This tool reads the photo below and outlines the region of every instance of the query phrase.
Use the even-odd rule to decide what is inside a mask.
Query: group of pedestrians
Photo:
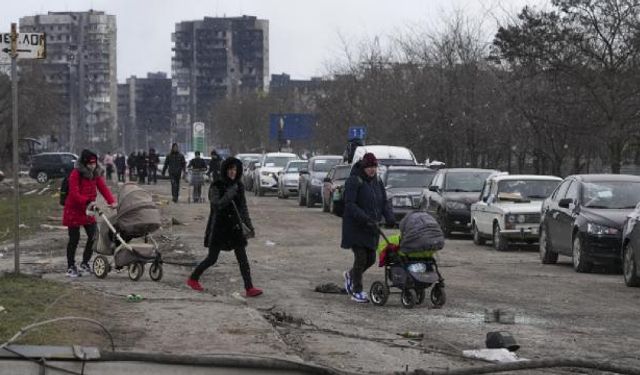
[[[213,180],[209,188],[210,214],[205,229],[203,245],[209,250],[206,258],[196,267],[187,280],[187,285],[197,291],[205,290],[199,280],[203,273],[217,262],[220,252],[233,250],[239,266],[247,297],[256,297],[264,292],[253,285],[246,249],[248,234],[255,231],[248,210],[242,178],[242,162],[232,156],[222,161],[214,151],[208,167],[198,153],[188,166],[202,170],[207,169]],[[345,184],[345,209],[343,214],[341,247],[352,251],[354,256],[352,267],[344,273],[345,288],[353,301],[361,303],[369,302],[367,294],[363,291],[362,280],[364,272],[374,264],[379,240],[379,223],[384,219],[388,226],[395,226],[395,219],[382,182],[377,175],[378,162],[373,154],[367,152],[360,162],[355,163]],[[85,212],[94,204],[99,191],[109,206],[116,208],[115,199],[107,186],[96,153],[84,149],[75,167],[68,177],[68,193],[64,204],[63,225],[68,227],[69,240],[67,246],[67,276],[78,277],[84,272],[91,272],[90,261],[96,234],[96,219]],[[187,167],[184,156],[180,152],[177,144],[173,144],[162,171],[163,175],[168,171],[171,180],[173,201],[178,202],[180,177]],[[75,255],[79,240],[81,226],[85,231],[87,238],[80,268],[76,268]],[[104,164],[111,162],[118,171],[118,178],[125,173],[121,168],[123,155],[118,154],[113,160],[105,156]],[[145,176],[141,169],[137,169],[138,177]],[[150,156],[146,155],[145,163],[149,164]],[[156,151],[152,149],[149,154],[154,155]]]
[[[154,148],[150,148],[148,153],[145,151],[131,152],[126,160],[126,165],[129,170],[129,180],[132,181],[136,180],[141,184],[151,184],[152,182],[157,185],[157,178],[158,166],[160,162],[159,156]]]

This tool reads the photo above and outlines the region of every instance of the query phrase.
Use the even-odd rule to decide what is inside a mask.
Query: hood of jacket
[[[93,179],[97,177],[102,175],[104,171],[100,165],[96,162],[96,168],[92,171],[89,170],[85,164],[87,160],[92,157],[97,159],[97,154],[96,154],[89,150],[86,149],[81,152],[80,158],[75,162],[75,167],[79,172],[82,177],[88,179]]]
[[[226,184],[230,184],[240,182],[242,178],[243,167],[242,162],[238,159],[234,157],[228,157],[222,162],[220,170],[221,176],[222,181]],[[233,181],[228,178],[227,174],[227,170],[234,165],[235,165],[237,171],[235,179]]]

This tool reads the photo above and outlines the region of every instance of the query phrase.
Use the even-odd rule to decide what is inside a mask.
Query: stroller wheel
[[[149,274],[150,278],[154,281],[159,281],[162,279],[163,273],[163,269],[162,264],[158,263],[159,262],[155,262],[153,263],[152,263],[149,269]]]
[[[431,290],[430,298],[435,307],[439,307],[443,306],[446,302],[446,294],[444,288],[444,287],[439,284],[435,284]]]
[[[130,279],[134,281],[138,281],[142,276],[144,272],[144,264],[140,262],[133,262],[135,263],[130,264],[128,268],[128,272]]]
[[[413,289],[403,289],[401,295],[401,302],[403,306],[404,307],[408,309],[414,308],[417,298]]]
[[[423,303],[425,299],[426,295],[425,289],[424,288],[420,288],[415,290],[417,299],[416,300],[416,305],[419,305]]]
[[[373,304],[379,306],[385,305],[388,299],[390,293],[389,288],[379,281],[375,281],[372,285],[370,291],[370,298]]]
[[[101,255],[99,255],[94,259],[93,266],[95,276],[102,279],[105,278],[110,271],[110,265],[106,257]]]

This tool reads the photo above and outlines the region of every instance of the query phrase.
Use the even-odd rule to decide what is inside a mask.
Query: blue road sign
[[[352,139],[356,138],[361,139],[365,139],[366,135],[366,126],[360,125],[353,125],[355,126],[350,126],[348,130],[348,139]]]
[[[282,140],[309,140],[313,138],[314,126],[315,128],[317,122],[315,115],[306,113],[285,113],[281,114],[270,114],[269,123],[270,121],[269,134],[270,140],[278,140],[279,132],[281,132]],[[279,129],[281,125],[283,129]]]

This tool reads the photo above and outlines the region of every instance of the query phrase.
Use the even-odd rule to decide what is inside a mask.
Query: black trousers
[[[364,272],[372,266],[375,262],[376,258],[376,254],[375,250],[357,246],[353,246],[352,250],[354,254],[354,261],[352,269],[349,271],[352,281],[352,292],[357,293],[361,292],[363,288],[362,281]]]
[[[67,247],[67,256],[68,268],[75,266],[75,257],[76,251],[80,238],[80,226],[76,227],[68,227],[69,241]],[[84,226],[85,232],[88,238],[85,247],[83,254],[82,263],[87,263],[91,260],[93,244],[95,240],[96,230],[96,224],[89,224]]]
[[[244,283],[245,289],[253,288],[250,271],[249,261],[246,252],[246,250],[243,246],[242,248],[234,249],[235,255],[239,265],[240,270]],[[216,263],[221,250],[209,248],[208,256],[198,265],[191,275],[191,279],[198,280],[204,271]]]
[[[181,175],[179,174],[170,174],[170,176],[172,192],[173,201],[176,202],[178,201],[180,185],[180,181]]]
[[[125,171],[123,170],[118,170],[117,173],[118,182],[125,182]]]

